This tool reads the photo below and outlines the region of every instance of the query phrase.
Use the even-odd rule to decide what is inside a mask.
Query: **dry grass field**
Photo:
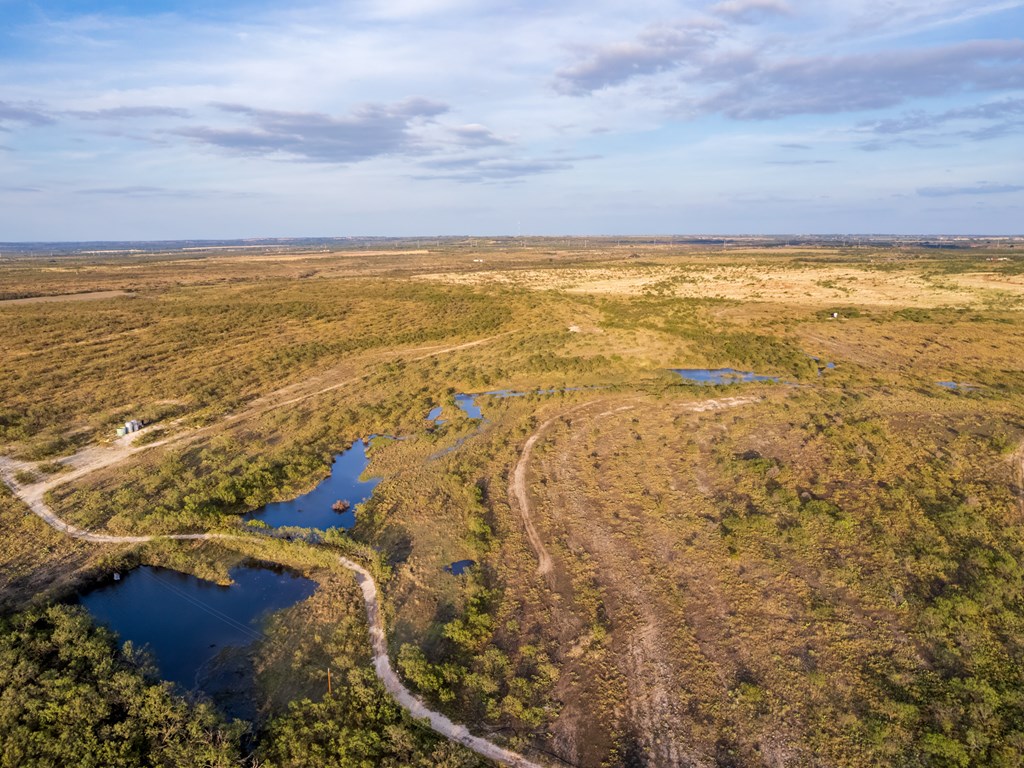
[[[329,472],[330,456],[369,434],[400,436],[371,444],[368,474],[384,478],[352,528],[316,546],[256,537],[240,551],[187,543],[108,550],[63,538],[0,488],[2,603],[8,613],[63,596],[114,567],[153,561],[218,579],[238,556],[287,562],[323,585],[317,595],[269,622],[266,643],[252,659],[261,711],[254,764],[292,765],[306,738],[320,751],[358,715],[323,698],[324,666],[338,664],[358,695],[377,702],[354,585],[325,559],[337,547],[369,555],[381,579],[392,659],[408,683],[455,719],[545,764],[581,766],[1021,765],[1024,757],[1024,494],[1020,448],[1024,437],[1024,258],[1009,247],[936,249],[913,246],[724,247],[591,241],[585,248],[529,241],[271,254],[187,253],[15,260],[1,268],[0,311],[0,454],[16,458],[34,481],[54,480],[47,500],[69,523],[120,534],[237,530],[242,512],[307,491]],[[74,458],[110,452],[114,426],[134,416],[153,424],[118,460],[62,483]],[[732,368],[776,377],[779,381],[707,387],[683,381],[674,368]],[[408,752],[435,764],[469,765],[474,758],[427,741]],[[502,389],[525,395],[478,398],[484,419],[470,419],[455,406],[454,395]],[[30,301],[38,297],[103,291],[91,301]],[[477,562],[464,576],[451,575],[444,566],[466,558]],[[359,733],[401,727],[385,717]],[[425,418],[442,405],[443,425]]]

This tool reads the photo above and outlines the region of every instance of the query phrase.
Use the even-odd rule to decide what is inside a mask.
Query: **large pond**
[[[232,586],[223,586],[171,570],[149,566],[141,566],[123,575],[120,579],[83,594],[78,600],[98,622],[117,632],[123,642],[129,640],[137,647],[148,646],[156,661],[161,677],[176,683],[186,690],[200,689],[216,694],[207,684],[216,677],[216,660],[224,658],[225,652],[247,646],[262,638],[261,625],[267,614],[294,604],[311,596],[316,583],[285,569],[258,565],[242,565],[231,570]],[[234,711],[243,716],[252,714],[243,707]]]
[[[708,385],[713,384],[728,384],[766,381],[764,382],[780,382],[779,377],[758,374],[753,372],[741,371],[729,368],[711,369],[700,368],[696,369],[670,369],[685,380],[696,383]]]
[[[292,500],[271,503],[244,516],[244,520],[257,519],[271,527],[292,526],[325,529],[341,527],[347,529],[355,524],[355,507],[369,498],[382,478],[360,479],[370,462],[367,453],[368,441],[356,441],[350,448],[334,457],[331,474],[311,491]],[[342,511],[336,511],[335,506],[338,502],[347,503],[347,508]]]

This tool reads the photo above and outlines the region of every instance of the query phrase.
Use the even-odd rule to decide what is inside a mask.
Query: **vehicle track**
[[[1014,453],[1012,458],[1013,466],[1013,471],[1016,481],[1017,486],[1018,502],[1020,509],[1021,516],[1024,517],[1024,443],[1022,443]]]
[[[510,503],[518,510],[528,539],[538,559],[538,574],[549,578],[553,570],[552,558],[533,522],[533,510],[529,497],[526,478],[535,445],[549,427],[560,419],[586,408],[605,402],[601,399],[578,405],[551,417],[540,425],[526,440],[521,451],[520,456],[510,477],[508,493]],[[756,396],[712,398],[687,405],[685,409],[694,412],[702,412],[725,409],[758,401],[762,398]],[[599,413],[598,418],[634,408],[636,406],[627,404]]]
[[[666,553],[658,544],[663,530],[653,521],[644,530],[650,549],[636,548],[610,518],[596,513],[595,494],[600,494],[600,483],[586,489],[575,481],[571,466],[589,451],[585,441],[602,421],[618,417],[620,427],[643,408],[641,398],[601,398],[552,415],[526,438],[509,481],[509,498],[520,514],[527,537],[538,561],[538,575],[552,583],[556,574],[571,571],[574,553],[586,552],[586,562],[610,577],[600,588],[603,614],[610,627],[617,627],[609,642],[614,655],[605,662],[620,673],[623,684],[623,716],[632,724],[628,730],[652,765],[710,765],[692,746],[706,741],[706,734],[687,720],[685,710],[688,694],[684,679],[699,685],[706,671],[678,661],[677,647],[692,647],[696,641],[673,621],[679,617],[672,597],[660,591],[665,585],[642,574],[629,575],[647,556],[658,562]],[[729,409],[763,400],[761,396],[734,396],[676,404],[677,410],[697,414]],[[567,580],[549,587],[559,594],[554,622],[568,626],[578,619],[573,607],[576,586]],[[558,726],[558,733],[566,739],[571,753],[578,748],[575,741],[584,731],[571,724]],[[531,499],[527,478],[532,470],[549,481]],[[539,455],[538,445],[546,438],[551,441],[550,450]],[[587,717],[586,709],[574,711],[574,715]],[[583,635],[589,643],[589,629]]]

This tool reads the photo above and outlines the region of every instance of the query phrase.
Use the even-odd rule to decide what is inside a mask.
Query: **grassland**
[[[595,243],[584,249],[528,243],[267,255],[185,254],[17,260],[0,268],[0,296],[22,298],[104,291],[129,293],[86,301],[0,302],[0,350],[10,374],[0,378],[0,454],[16,457],[36,480],[54,479],[48,501],[62,517],[80,527],[123,534],[240,529],[239,513],[305,491],[327,474],[332,453],[369,434],[401,435],[372,444],[370,473],[385,478],[351,530],[324,543],[370,555],[382,583],[393,658],[409,683],[459,721],[552,765],[1020,765],[1023,759],[1024,500],[1021,479],[1024,258],[1009,248],[820,247],[727,249],[655,243]],[[406,723],[373,681],[355,588],[318,547],[250,536],[242,551],[190,544],[103,549],[73,541],[48,528],[2,488],[0,558],[4,610],[35,610],[114,567],[153,561],[221,580],[240,556],[288,562],[322,584],[317,596],[273,620],[253,659],[261,710],[255,759],[298,766],[307,753],[330,765],[355,765],[361,754],[335,754],[343,734],[387,734],[373,760],[466,765],[474,759]],[[154,422],[135,450],[62,486],[60,458],[80,451],[109,452],[114,426],[132,416]],[[687,384],[667,369],[707,366],[755,370],[783,381],[712,389]],[[469,420],[453,404],[454,394],[502,388],[545,394],[481,399],[486,421]],[[326,665],[343,671],[358,708],[322,696]],[[533,541],[510,483],[528,438],[537,435],[523,468]],[[460,578],[443,570],[459,558],[479,564]],[[445,407],[443,426],[424,421],[437,404]],[[728,407],[706,408],[707,400],[740,397]],[[552,564],[538,573],[538,542]]]

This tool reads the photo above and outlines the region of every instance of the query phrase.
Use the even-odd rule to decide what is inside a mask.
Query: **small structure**
[[[116,431],[118,438],[128,434],[136,432],[143,428],[145,425],[142,420],[134,419],[124,423],[124,427],[118,427]]]

